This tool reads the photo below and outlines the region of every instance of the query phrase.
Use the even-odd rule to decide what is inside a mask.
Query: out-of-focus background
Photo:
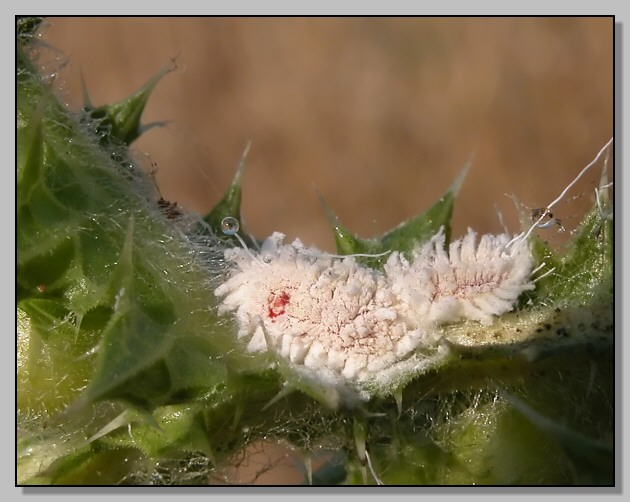
[[[252,141],[244,184],[243,220],[249,231],[261,238],[276,230],[331,252],[335,246],[317,190],[351,231],[370,238],[427,209],[444,193],[469,159],[474,160],[455,207],[453,223],[455,238],[470,226],[481,232],[501,232],[497,208],[511,231],[520,230],[511,194],[528,207],[542,207],[552,201],[613,135],[613,18],[554,17],[342,18],[235,18],[225,17],[105,18],[52,18],[46,19],[40,38],[59,52],[47,51],[41,59],[45,68],[56,70],[56,84],[73,109],[83,104],[82,74],[94,106],[117,101],[130,94],[175,58],[177,68],[162,79],[148,103],[143,122],[169,121],[165,127],[148,130],[134,145],[148,166],[157,165],[157,180],[163,197],[203,215],[220,199],[248,142]],[[569,203],[556,206],[554,213],[570,228],[591,200],[600,169],[568,197]],[[68,61],[59,69],[58,55]]]
[[[147,170],[157,167],[156,177],[162,196],[203,215],[221,198],[248,142],[252,141],[244,184],[243,218],[249,231],[262,238],[277,230],[327,251],[334,251],[333,237],[316,191],[320,192],[350,230],[365,237],[374,236],[427,209],[445,192],[471,157],[474,161],[456,203],[453,224],[455,238],[470,226],[481,232],[502,232],[498,210],[511,232],[520,231],[511,193],[529,208],[543,207],[553,200],[613,135],[613,18],[210,18],[71,18],[47,18],[39,36],[49,48],[42,51],[41,63],[47,72],[55,72],[55,85],[70,108],[78,109],[83,102],[82,76],[94,106],[124,99],[175,58],[177,67],[160,81],[147,105],[143,122],[168,121],[166,127],[150,129],[133,145]],[[249,463],[230,475],[231,482],[284,483],[301,480],[287,452],[272,445],[248,455]],[[602,162],[553,211],[570,231],[591,203]],[[552,228],[545,231],[551,240],[558,233]]]

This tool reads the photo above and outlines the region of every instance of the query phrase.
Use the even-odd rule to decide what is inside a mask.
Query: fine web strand
[[[611,138],[600,150],[592,161],[587,164],[569,184],[565,188],[556,199],[547,205],[546,209],[549,210],[565,197],[566,194],[588,170],[594,166],[603,154],[610,146],[615,138]],[[519,234],[512,239],[505,247],[508,248],[513,246],[512,255],[515,254],[522,243],[526,241],[537,226],[538,228],[542,221],[547,216],[547,211],[543,211],[541,215],[530,227],[527,232]]]

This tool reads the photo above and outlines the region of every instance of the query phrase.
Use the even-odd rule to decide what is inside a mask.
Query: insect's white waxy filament
[[[424,245],[414,251],[410,261],[399,252],[391,252],[383,271],[374,270],[360,264],[352,256],[340,257],[305,248],[298,240],[288,245],[283,244],[284,235],[276,232],[263,243],[259,255],[239,247],[226,250],[225,259],[234,264],[225,282],[214,291],[222,300],[219,307],[220,313],[234,312],[238,327],[238,337],[247,339],[247,349],[252,352],[273,351],[290,365],[309,370],[329,381],[331,373],[343,381],[365,382],[378,377],[379,373],[409,356],[419,348],[436,346],[440,324],[468,320],[491,323],[494,317],[512,309],[521,293],[534,287],[531,281],[532,261],[527,245],[514,254],[507,251],[510,235],[483,235],[477,243],[477,235],[470,229],[467,235],[446,247],[444,235],[441,231]]]

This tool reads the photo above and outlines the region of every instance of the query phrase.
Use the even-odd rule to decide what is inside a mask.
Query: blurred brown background
[[[123,99],[176,57],[177,69],[165,76],[154,92],[145,111],[144,123],[169,120],[169,126],[148,131],[134,146],[148,169],[157,164],[157,178],[162,196],[203,215],[222,197],[248,140],[252,142],[244,186],[243,216],[248,229],[260,238],[276,230],[333,252],[333,239],[315,190],[320,191],[348,228],[365,237],[374,236],[425,210],[441,196],[473,154],[473,163],[454,210],[454,236],[462,235],[468,225],[482,232],[501,232],[497,207],[511,231],[519,231],[513,202],[504,194],[513,194],[528,207],[541,207],[552,201],[613,135],[613,18],[71,18],[48,18],[40,36],[52,49],[41,56],[44,67],[57,73],[56,82],[65,102],[75,109],[82,104],[81,73],[94,106]],[[249,457],[249,464],[231,475],[233,482],[283,483],[301,480],[284,450],[272,446]],[[553,211],[570,230],[591,203],[600,169],[596,168]]]
[[[315,190],[319,190],[347,227],[366,238],[376,235],[425,210],[440,197],[473,154],[473,163],[456,205],[453,223],[456,237],[469,225],[482,232],[501,232],[497,206],[511,231],[519,231],[511,193],[529,207],[541,207],[552,201],[613,135],[613,18],[606,18],[100,18],[47,18],[40,38],[59,52],[47,51],[41,61],[49,71],[59,65],[57,55],[68,59],[55,78],[65,101],[74,109],[82,103],[81,72],[95,106],[125,98],[175,57],[178,67],[159,83],[146,108],[143,122],[170,121],[166,127],[150,130],[134,145],[148,168],[155,163],[161,195],[190,210],[204,214],[222,197],[248,140],[252,142],[244,185],[243,217],[249,231],[261,238],[276,230],[333,252],[333,239]],[[554,212],[568,228],[574,226],[581,210],[591,203],[599,167]]]

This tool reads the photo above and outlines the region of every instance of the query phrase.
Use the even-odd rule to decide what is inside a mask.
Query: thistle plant
[[[148,98],[164,71],[123,102],[71,113],[60,104],[46,79],[35,70],[37,18],[17,21],[17,483],[21,485],[200,484],[230,483],[229,470],[246,462],[251,444],[283,445],[296,461],[306,484],[501,485],[614,485],[613,214],[605,158],[608,144],[580,174],[604,164],[592,208],[573,231],[567,249],[554,249],[537,235],[550,223],[548,208],[533,215],[520,208],[522,227],[516,234],[452,236],[450,221],[466,170],[429,209],[377,238],[356,237],[325,204],[337,246],[336,255],[307,247],[298,240],[286,244],[281,230],[266,238],[251,235],[241,224],[240,209],[245,157],[221,201],[205,217],[189,213],[162,198],[152,176],[140,170],[128,146],[141,134],[140,116]]]

